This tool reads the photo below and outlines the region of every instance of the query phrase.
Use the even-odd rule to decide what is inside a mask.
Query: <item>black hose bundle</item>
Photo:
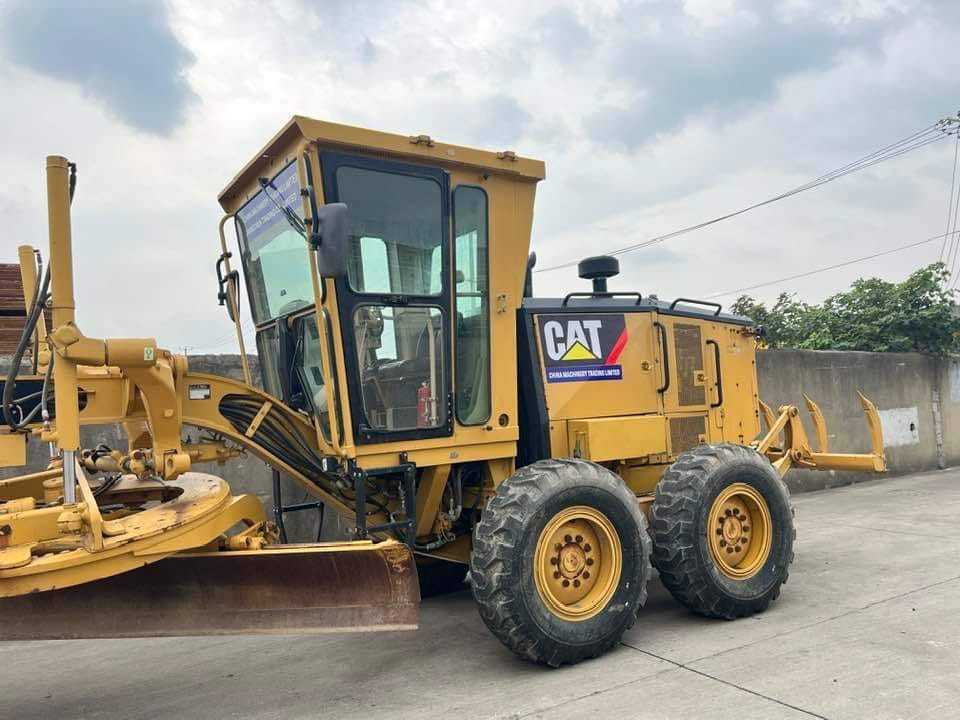
[[[289,465],[302,475],[309,479],[322,491],[351,505],[356,501],[353,492],[343,485],[350,478],[332,475],[325,467],[324,458],[303,437],[292,423],[281,413],[271,409],[262,420],[251,440],[269,453]],[[244,435],[263,405],[262,399],[248,395],[230,394],[222,397],[218,409],[240,435]],[[388,507],[377,496],[382,495],[381,489],[367,483],[366,513],[389,513]]]
[[[43,309],[46,305],[49,297],[50,269],[49,264],[44,273],[43,280],[35,288],[31,306],[26,318],[21,336],[11,361],[11,366],[4,386],[2,402],[3,421],[14,431],[23,430],[36,416],[43,406],[42,402],[37,404],[28,415],[15,418],[14,408],[17,400],[22,402],[24,398],[14,399],[14,392],[21,363],[32,338]],[[53,363],[51,357],[51,361],[48,365],[45,384],[49,383],[49,378]]]

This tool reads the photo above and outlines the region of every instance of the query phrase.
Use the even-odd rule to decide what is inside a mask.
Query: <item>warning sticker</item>
[[[547,382],[578,382],[600,380],[619,380],[624,377],[619,359],[628,342],[624,316],[620,314],[568,315],[542,315],[538,317],[542,354],[546,368]]]

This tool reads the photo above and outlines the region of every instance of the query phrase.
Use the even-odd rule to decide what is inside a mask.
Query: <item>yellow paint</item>
[[[27,461],[27,436],[24,434],[9,433],[5,428],[0,431],[0,467],[17,467],[26,465]]]
[[[773,521],[766,501],[755,487],[742,483],[733,483],[723,489],[712,504],[707,517],[706,533],[711,553],[715,563],[723,574],[734,580],[745,580],[757,574],[766,563],[772,547]]]
[[[659,415],[639,415],[622,417],[569,420],[567,424],[570,447],[574,448],[574,456],[598,462],[628,460],[667,453],[667,428],[666,417]]]
[[[591,506],[572,506],[560,511],[548,522],[539,535],[533,561],[535,581],[539,595],[549,611],[561,619],[572,622],[580,622],[595,616],[606,608],[618,586],[622,570],[622,550],[619,535],[608,517]]]

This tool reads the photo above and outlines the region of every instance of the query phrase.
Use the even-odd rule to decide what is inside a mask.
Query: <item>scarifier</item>
[[[615,257],[587,257],[578,268],[592,288],[555,299],[532,297],[533,253],[528,256],[536,184],[544,178],[544,163],[507,152],[491,152],[294,117],[222,191],[217,296],[235,325],[245,381],[190,371],[186,358],[159,348],[153,338],[96,339],[85,336],[75,322],[70,215],[76,167],[60,156],[48,157],[49,266],[41,273],[31,246],[19,249],[28,322],[3,393],[0,466],[25,466],[27,440],[50,444],[49,468],[0,481],[0,638],[13,639],[401,629],[417,626],[418,582],[467,575],[484,622],[505,645],[524,658],[554,666],[597,656],[617,643],[643,606],[652,563],[671,594],[696,613],[730,619],[762,611],[778,596],[793,557],[793,514],[783,475],[792,467],[882,472],[885,466],[878,411],[860,394],[873,445],[870,454],[833,454],[820,408],[805,397],[816,433],[813,446],[793,405],[771,410],[758,397],[755,355],[760,328],[712,303],[682,298],[670,302],[606,286],[619,270]],[[305,504],[285,505],[279,489],[283,473],[352,527],[349,541],[286,545],[283,517]],[[249,452],[274,468],[273,520],[254,496],[232,494],[226,481],[194,468]],[[245,356],[240,285],[246,286],[264,389],[255,388]],[[81,445],[80,427],[120,423],[129,441],[126,448]],[[224,228],[235,224],[243,282]],[[29,349],[33,369],[18,372]],[[47,335],[42,315],[52,313],[52,331]],[[202,433],[187,443],[185,429]]]

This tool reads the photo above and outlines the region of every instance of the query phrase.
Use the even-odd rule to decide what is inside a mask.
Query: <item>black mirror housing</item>
[[[338,278],[346,275],[346,260],[348,240],[348,209],[345,203],[330,203],[317,208],[314,212],[311,230],[310,243],[317,253],[317,263],[320,276],[327,278]]]

